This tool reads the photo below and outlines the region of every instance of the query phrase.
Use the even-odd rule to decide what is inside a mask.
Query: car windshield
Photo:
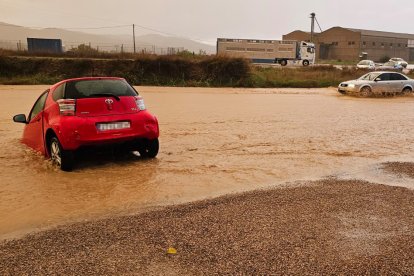
[[[385,66],[393,66],[396,64],[392,61],[390,61],[383,64]]]
[[[367,80],[372,81],[380,75],[380,73],[370,73],[366,74],[359,78],[359,80]]]
[[[367,60],[362,60],[364,61],[361,61],[357,64],[360,65],[368,65],[371,63]]]
[[[137,92],[124,80],[116,79],[98,79],[96,80],[85,80],[71,81],[66,83],[65,90],[65,98],[70,99],[75,99],[92,97],[99,96],[113,96],[117,97],[122,96],[138,96]]]

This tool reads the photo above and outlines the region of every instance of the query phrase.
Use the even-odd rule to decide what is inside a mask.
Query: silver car
[[[414,89],[414,80],[409,78],[403,74],[396,72],[382,71],[374,72],[368,73],[356,80],[353,80],[340,83],[338,87],[338,92],[344,94],[360,96],[364,97],[373,96],[377,96],[396,95],[412,93]]]
[[[366,69],[375,70],[375,63],[371,60],[362,60],[357,64],[357,68],[360,69]]]
[[[400,65],[404,68],[406,68],[408,65],[408,63],[404,60],[402,58],[398,58],[394,57],[395,58],[392,58],[388,61],[392,61]]]

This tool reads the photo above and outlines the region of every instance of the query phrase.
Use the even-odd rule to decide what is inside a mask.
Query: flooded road
[[[414,96],[379,99],[352,98],[338,94],[334,89],[224,89],[136,87],[144,98],[148,109],[158,117],[160,125],[160,152],[156,160],[143,160],[136,156],[92,155],[80,160],[77,169],[70,173],[62,172],[52,167],[50,162],[20,143],[23,125],[12,122],[12,116],[19,113],[28,113],[35,100],[48,86],[0,86],[0,238],[15,237],[28,232],[60,224],[146,210],[155,207],[213,197],[227,193],[238,192],[304,180],[310,180],[333,176],[340,178],[355,178],[387,184],[414,188],[413,180],[388,175],[379,168],[379,164],[388,161],[414,161]]]

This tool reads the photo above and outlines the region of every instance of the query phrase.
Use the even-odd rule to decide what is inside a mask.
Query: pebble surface
[[[3,241],[0,245],[0,275],[47,275],[51,274],[76,275],[82,274],[117,275],[196,275],[229,274],[233,275],[258,274],[294,274],[298,275],[337,274],[414,275],[414,191],[404,188],[387,186],[355,180],[341,180],[330,178],[298,186],[261,190],[164,208],[137,215],[119,217],[97,221],[73,224],[30,235],[18,240]]]

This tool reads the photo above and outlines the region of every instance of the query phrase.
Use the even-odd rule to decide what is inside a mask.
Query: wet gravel
[[[61,274],[65,275],[84,274],[198,275],[227,274],[237,275],[244,274],[337,274],[414,275],[414,191],[405,188],[380,185],[354,180],[325,179],[320,181],[307,183],[303,186],[298,186],[256,191],[160,209],[141,214],[70,225],[27,236],[23,239],[7,241],[0,244],[0,275]],[[176,254],[167,254],[169,247],[176,249]]]
[[[390,173],[392,173],[401,176],[407,176],[413,178],[414,178],[414,163],[410,162],[387,162],[382,164],[382,169]]]

